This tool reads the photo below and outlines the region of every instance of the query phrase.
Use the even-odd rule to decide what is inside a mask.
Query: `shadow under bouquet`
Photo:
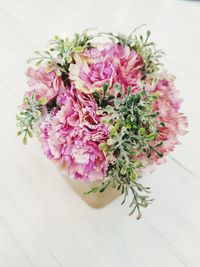
[[[163,162],[166,155],[179,143],[178,136],[186,134],[187,121],[185,116],[179,111],[181,100],[174,84],[174,77],[164,71],[159,61],[163,51],[156,50],[154,43],[149,41],[149,30],[145,37],[136,35],[134,31],[130,36],[108,33],[98,33],[92,34],[86,31],[81,34],[75,34],[72,39],[62,39],[56,35],[43,52],[35,51],[35,58],[31,59],[36,61],[35,67],[29,67],[26,73],[28,80],[28,89],[25,93],[19,115],[17,115],[18,135],[22,135],[24,143],[27,143],[27,137],[32,137],[33,133],[39,137],[44,154],[51,160],[58,164],[67,178],[71,181],[80,181],[82,185],[87,184],[86,196],[92,194],[100,195],[113,190],[124,196],[122,204],[124,203],[128,195],[132,197],[130,205],[131,209],[130,214],[137,212],[137,219],[141,217],[141,207],[146,207],[151,201],[149,188],[142,185],[139,180],[144,173],[152,171],[155,165]]]

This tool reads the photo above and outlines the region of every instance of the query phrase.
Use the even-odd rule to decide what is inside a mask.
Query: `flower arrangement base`
[[[107,188],[107,190],[101,193],[93,193],[85,194],[85,192],[87,192],[91,190],[93,188],[97,186],[98,186],[98,182],[83,182],[79,180],[75,180],[65,177],[65,178],[67,182],[74,191],[90,206],[94,208],[102,208],[109,204],[110,203],[115,199],[121,195],[119,191],[111,187]]]

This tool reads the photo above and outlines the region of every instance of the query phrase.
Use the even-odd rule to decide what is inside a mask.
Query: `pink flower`
[[[115,45],[111,44],[113,45],[107,45],[105,49],[101,52],[102,56],[107,57],[116,65],[117,65],[117,69],[116,73],[115,82],[119,83],[122,87],[122,89],[126,90],[128,86],[131,86],[134,92],[136,91],[133,89],[137,89],[138,92],[140,80],[142,76],[142,74],[141,70],[143,66],[143,60],[141,56],[136,53],[133,49],[131,49],[127,46],[123,46],[115,44]]]
[[[103,154],[98,147],[98,145],[96,142],[92,141],[83,142],[82,140],[76,140],[75,142],[70,145],[67,146],[65,151],[66,173],[67,177],[74,179],[79,179],[92,181],[95,180],[101,180],[106,176],[107,162]]]
[[[84,71],[80,73],[80,79],[84,81],[85,83],[86,88],[87,88],[91,91],[99,90],[99,88],[102,90],[104,84],[108,84],[110,88],[113,84],[114,78],[116,74],[116,66],[109,61],[111,60],[106,60],[104,61],[103,61],[92,64]]]
[[[55,71],[53,71],[47,72],[44,67],[39,67],[38,69],[30,68],[29,67],[26,73],[26,74],[28,78],[28,83],[29,87],[25,95],[29,97],[33,94],[35,94],[36,98],[36,100],[41,99],[39,98],[44,97],[49,101],[56,97],[59,91],[60,90],[64,88],[63,82],[62,81],[60,77],[56,75]]]
[[[96,109],[97,107],[95,102],[91,95],[86,95],[79,92],[74,88],[68,88],[65,93],[62,93],[62,98],[58,97],[58,105],[62,99],[62,105],[60,109],[56,108],[45,120],[41,126],[41,138],[45,155],[59,164],[63,166],[68,177],[77,179],[90,180],[102,179],[106,176],[107,162],[105,156],[99,148],[99,144],[108,138],[108,131],[105,125],[100,123],[100,117],[96,113]]]
[[[162,78],[157,82],[152,91],[152,93],[158,93],[159,95],[158,99],[154,104],[154,108],[153,112],[158,112],[159,114],[157,118],[158,122],[158,126],[159,132],[156,141],[151,142],[154,146],[156,143],[163,142],[163,144],[155,149],[161,153],[165,156],[174,149],[175,145],[180,144],[177,136],[186,134],[186,129],[188,125],[187,120],[183,113],[179,112],[180,105],[182,101],[179,97],[179,93],[176,89],[173,81],[168,77],[166,78]],[[159,163],[160,162],[159,158],[156,153],[153,153],[153,159]],[[164,122],[164,125],[159,123]]]
[[[70,64],[70,78],[74,83],[77,89],[86,93],[91,93],[95,91],[102,92],[103,85],[106,83],[109,89],[107,93],[116,95],[117,93],[114,88],[114,84],[116,83],[120,84],[123,90],[127,90],[128,85],[132,87],[133,91],[139,91],[139,83],[142,76],[141,70],[143,65],[143,60],[134,50],[130,50],[130,48],[115,44],[107,44],[102,47],[104,48],[86,50],[83,55],[75,55],[75,64]]]

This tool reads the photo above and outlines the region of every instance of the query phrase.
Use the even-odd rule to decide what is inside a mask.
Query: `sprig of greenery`
[[[152,74],[156,72],[157,72],[162,65],[160,61],[160,59],[163,55],[164,54],[162,50],[157,50],[154,42],[148,40],[151,34],[150,30],[146,32],[146,36],[144,37],[141,35],[133,35],[134,32],[135,34],[136,28],[129,36],[122,34],[105,33],[113,43],[117,43],[123,45],[123,46],[127,46],[136,51],[142,58],[144,62],[143,72],[144,76],[144,79],[148,74]]]
[[[107,188],[109,186],[121,191],[124,196],[123,204],[127,197],[129,191],[133,197],[130,206],[131,210],[130,215],[137,211],[137,219],[141,217],[140,207],[147,207],[152,201],[149,196],[150,191],[149,187],[145,187],[138,182],[137,174],[139,169],[144,167],[142,161],[138,160],[141,154],[147,155],[150,159],[154,153],[159,157],[163,156],[159,149],[163,142],[156,142],[156,138],[159,132],[159,128],[157,124],[157,118],[158,114],[152,110],[153,103],[157,100],[158,96],[157,93],[153,94],[148,94],[144,89],[137,93],[133,94],[131,92],[131,87],[128,88],[128,92],[125,94],[117,83],[115,86],[115,90],[119,92],[118,96],[111,99],[109,104],[102,108],[103,115],[102,123],[108,124],[109,130],[109,137],[106,143],[100,144],[100,148],[109,160],[116,159],[113,163],[109,165],[106,178],[103,183],[89,191],[89,193],[100,192],[104,192]],[[102,105],[102,100],[100,104]]]
[[[159,71],[160,66],[162,66],[160,59],[163,55],[165,53],[161,50],[157,50],[154,42],[149,42],[149,38],[151,34],[150,31],[147,31],[145,39],[141,34],[139,37],[136,34],[134,37],[133,41],[130,46],[132,50],[133,48],[138,54],[142,56],[144,63],[143,72],[145,78],[148,74],[152,74],[155,73]]]
[[[72,39],[73,40],[71,40],[67,38],[61,38],[57,35],[53,37],[55,38],[49,42],[46,48],[43,52],[35,51],[35,53],[36,57],[29,59],[27,63],[30,63],[31,61],[35,61],[36,66],[40,65],[45,62],[47,66],[47,70],[51,71],[51,70],[55,69],[57,73],[58,76],[62,76],[63,80],[65,84],[69,82],[68,77],[68,70],[70,63],[72,63],[74,59],[73,60],[74,53],[78,53],[83,52],[85,48],[89,48],[92,47],[91,40],[100,35],[98,34],[100,33],[90,34],[88,33],[88,29],[81,34],[76,33]]]
[[[24,100],[24,105],[27,105],[27,108],[21,111],[20,112],[17,116],[16,114],[17,124],[17,126],[19,130],[17,134],[20,136],[21,134],[23,137],[23,143],[26,144],[27,144],[27,137],[30,137],[30,139],[33,135],[33,126],[38,120],[41,116],[42,114],[41,110],[42,106],[46,104],[47,103],[47,99],[43,97],[41,98],[37,101],[35,101],[35,95],[33,94],[31,98],[26,97]]]

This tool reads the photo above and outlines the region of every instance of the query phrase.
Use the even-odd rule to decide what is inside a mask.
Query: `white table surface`
[[[0,90],[1,94],[0,115],[0,228],[0,267],[27,267],[31,266],[42,267],[60,266],[67,267],[123,267],[200,267],[200,99],[200,1],[170,0],[82,0],[36,0],[32,1],[22,0],[0,0]],[[152,37],[166,53],[164,61],[168,70],[177,76],[177,84],[184,99],[183,108],[189,119],[189,134],[181,139],[183,144],[177,147],[164,165],[158,167],[156,172],[143,178],[143,182],[151,187],[155,201],[148,209],[143,210],[143,218],[138,221],[128,215],[128,206],[120,207],[121,199],[116,200],[104,209],[96,210],[87,206],[68,186],[54,165],[44,157],[39,146],[35,140],[31,140],[26,147],[16,135],[15,116],[26,86],[24,73],[26,66],[26,59],[32,56],[32,51],[42,48],[55,34],[68,35],[86,28],[95,27],[105,31],[118,31],[127,33],[144,22],[152,32]]]

